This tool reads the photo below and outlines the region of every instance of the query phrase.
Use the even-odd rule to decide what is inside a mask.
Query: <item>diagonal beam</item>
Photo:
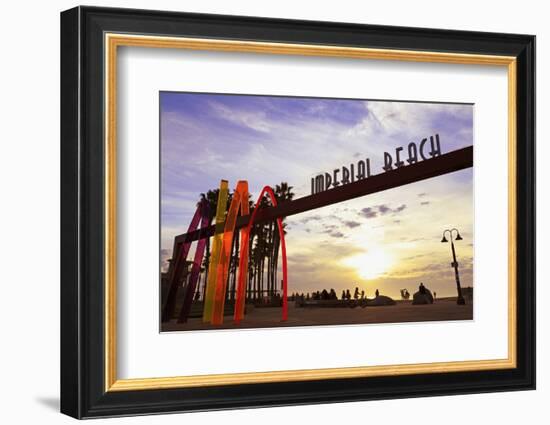
[[[254,222],[259,223],[293,215],[371,194],[464,169],[473,167],[473,145],[433,158],[376,175],[322,192],[282,203],[275,207],[268,207],[259,211]],[[175,244],[192,241],[212,236],[216,233],[223,232],[223,222],[220,226],[212,225],[203,229],[176,236]],[[242,228],[248,224],[251,215],[238,217],[235,229]]]

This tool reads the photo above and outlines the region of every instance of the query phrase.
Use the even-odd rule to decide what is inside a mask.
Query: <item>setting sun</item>
[[[364,279],[374,279],[386,273],[390,269],[394,262],[393,256],[388,252],[382,249],[378,249],[374,250],[371,250],[363,254],[360,254],[344,259],[342,264],[354,268],[357,274]]]

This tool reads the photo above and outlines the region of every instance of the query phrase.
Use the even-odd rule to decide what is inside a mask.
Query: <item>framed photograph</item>
[[[61,189],[62,193],[61,368],[61,412],[81,418],[531,389],[535,388],[535,36],[120,9],[78,7],[61,13]]]

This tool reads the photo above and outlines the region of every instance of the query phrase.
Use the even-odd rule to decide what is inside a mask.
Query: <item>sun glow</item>
[[[394,258],[390,253],[382,249],[374,249],[365,253],[356,255],[343,260],[343,264],[354,269],[361,278],[369,280],[377,278],[388,272],[394,263]]]

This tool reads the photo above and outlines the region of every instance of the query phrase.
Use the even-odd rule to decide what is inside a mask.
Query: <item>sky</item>
[[[171,255],[174,237],[186,231],[201,193],[218,188],[221,179],[228,180],[231,191],[238,180],[247,180],[254,201],[264,185],[274,186],[284,181],[293,187],[296,199],[311,194],[311,177],[370,157],[372,175],[382,173],[384,151],[394,154],[396,149],[430,136],[439,133],[442,154],[473,145],[473,105],[460,104],[422,103],[386,101],[160,92],[161,155],[161,256],[163,269]],[[462,286],[473,286],[473,168],[456,172],[288,217],[286,238],[289,275],[289,292],[306,292],[334,288],[339,296],[342,290],[358,287],[371,297],[378,288],[380,293],[399,299],[399,289],[406,288],[413,294],[421,282],[440,297],[457,295],[449,243],[441,243],[442,231],[448,228],[458,228],[464,240],[455,242]]]

